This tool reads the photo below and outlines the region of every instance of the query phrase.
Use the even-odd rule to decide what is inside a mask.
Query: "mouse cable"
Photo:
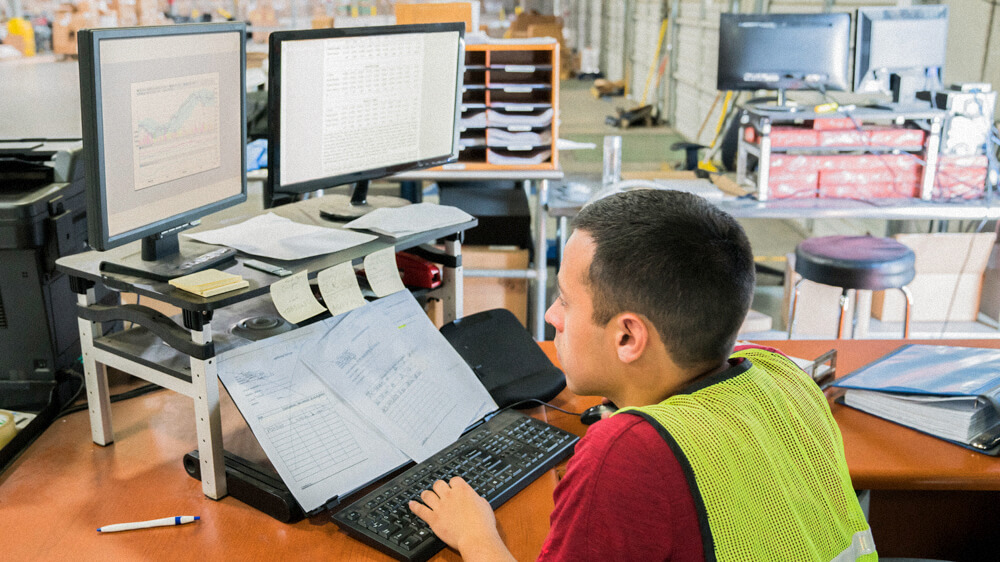
[[[559,407],[547,402],[537,399],[532,398],[521,400],[499,409],[489,414],[483,418],[483,421],[487,421],[504,410],[510,409],[524,404],[533,403],[559,411],[569,415],[578,416],[582,415],[582,413],[573,412]]]

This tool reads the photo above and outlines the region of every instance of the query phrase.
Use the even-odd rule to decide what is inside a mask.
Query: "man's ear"
[[[619,360],[625,363],[632,363],[641,357],[649,344],[650,332],[647,319],[635,313],[627,312],[619,315],[614,319],[616,331],[615,338],[616,350]]]

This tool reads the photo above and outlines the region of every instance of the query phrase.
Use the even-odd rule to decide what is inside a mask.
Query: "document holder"
[[[439,331],[472,369],[501,408],[529,399],[548,401],[560,393],[565,386],[565,378],[562,372],[556,368],[514,315],[506,309],[494,309],[466,316],[443,326]],[[535,405],[529,403],[520,407],[527,408]]]

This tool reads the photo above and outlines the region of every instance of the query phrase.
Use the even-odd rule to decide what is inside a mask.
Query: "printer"
[[[87,250],[84,166],[81,141],[0,140],[0,408],[32,410],[48,404],[58,371],[76,363],[80,355],[80,349],[76,316],[76,295],[71,291],[68,277],[55,269],[56,258]]]

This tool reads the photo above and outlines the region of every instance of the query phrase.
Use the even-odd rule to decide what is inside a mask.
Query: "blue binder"
[[[836,382],[832,386],[847,389],[854,389],[902,395],[927,395],[947,397],[975,397],[983,402],[983,407],[992,407],[1000,416],[1000,349],[995,349],[911,344],[905,345]],[[890,416],[873,414],[893,422],[904,425],[975,451],[995,456],[1000,455],[1000,424],[996,424],[979,435],[969,444],[945,438],[912,426]],[[842,396],[838,401],[848,406]]]

